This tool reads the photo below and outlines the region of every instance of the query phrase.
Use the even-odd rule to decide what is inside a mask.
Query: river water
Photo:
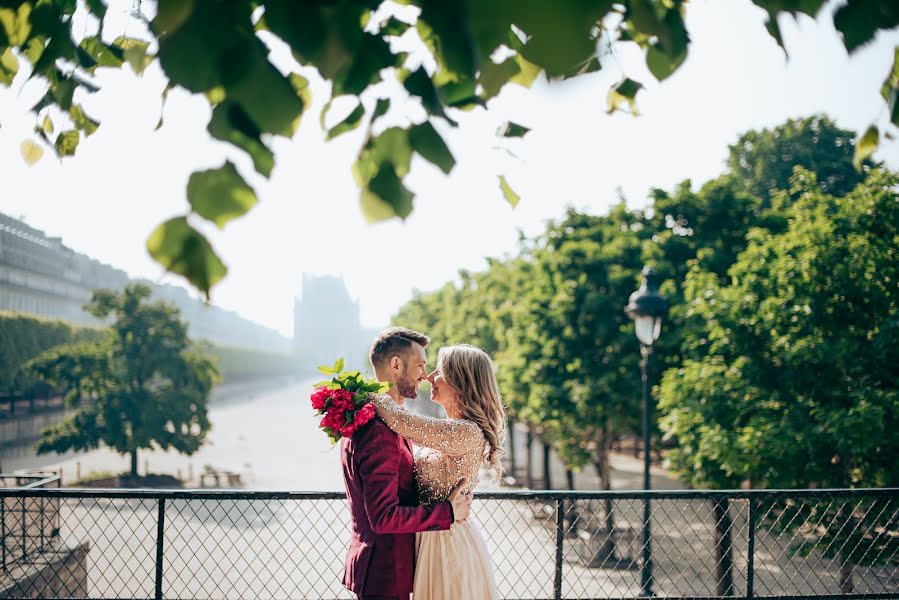
[[[214,391],[209,403],[209,416],[212,426],[207,443],[191,457],[172,452],[143,450],[139,452],[139,472],[143,475],[147,466],[150,472],[194,477],[191,484],[197,485],[202,468],[207,464],[216,469],[240,473],[244,486],[256,489],[319,491],[344,490],[338,448],[333,446],[319,429],[308,399],[311,385],[320,375],[301,379],[272,381],[268,386],[260,383],[223,385]],[[31,449],[6,450],[6,456],[0,456],[5,473],[20,469],[62,469],[64,482],[72,482],[80,475],[84,478],[92,473],[128,471],[129,458],[104,449],[80,453],[37,455]]]

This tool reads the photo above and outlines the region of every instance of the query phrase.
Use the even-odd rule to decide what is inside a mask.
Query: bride
[[[407,411],[385,394],[374,396],[374,404],[379,416],[391,429],[420,447],[415,458],[415,471],[421,505],[447,500],[456,483],[463,478],[467,479],[465,494],[477,485],[480,466],[484,466],[498,478],[502,471],[502,442],[505,426],[505,414],[490,357],[483,351],[468,344],[443,347],[439,352],[436,370],[427,377],[432,385],[431,399],[444,408],[448,419],[431,418]],[[416,557],[413,598],[425,600],[472,598],[499,599],[493,569],[484,538],[474,516],[453,524],[449,530],[416,533]]]

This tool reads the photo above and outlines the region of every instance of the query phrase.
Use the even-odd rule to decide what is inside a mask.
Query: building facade
[[[371,340],[368,332],[361,327],[358,301],[352,299],[342,278],[337,276],[318,276],[303,274],[302,293],[295,303],[294,338],[295,352],[313,366],[329,365],[339,358],[344,358],[349,370],[364,370],[368,368],[367,353]]]
[[[83,310],[83,306],[91,300],[93,290],[101,288],[118,290],[133,281],[127,273],[79,253],[64,245],[60,238],[53,238],[17,219],[0,212],[0,309],[65,320],[78,325],[101,325],[97,319]],[[175,304],[180,310],[192,338],[204,339],[217,344],[282,353],[289,353],[292,341],[270,329],[244,318],[237,314],[192,298],[184,288],[170,285],[158,285],[141,280],[153,289],[153,297]]]

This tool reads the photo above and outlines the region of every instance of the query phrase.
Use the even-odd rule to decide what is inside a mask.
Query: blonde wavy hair
[[[482,464],[498,478],[503,474],[502,459],[505,453],[503,447],[506,425],[506,416],[495,375],[493,363],[487,353],[480,349],[466,344],[442,347],[438,352],[437,366],[444,379],[457,394],[461,416],[476,423],[482,431],[487,441]]]

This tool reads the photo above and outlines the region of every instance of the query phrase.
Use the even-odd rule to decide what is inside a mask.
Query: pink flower
[[[354,424],[358,428],[370,421],[375,415],[375,409],[373,403],[367,402],[355,413]]]

